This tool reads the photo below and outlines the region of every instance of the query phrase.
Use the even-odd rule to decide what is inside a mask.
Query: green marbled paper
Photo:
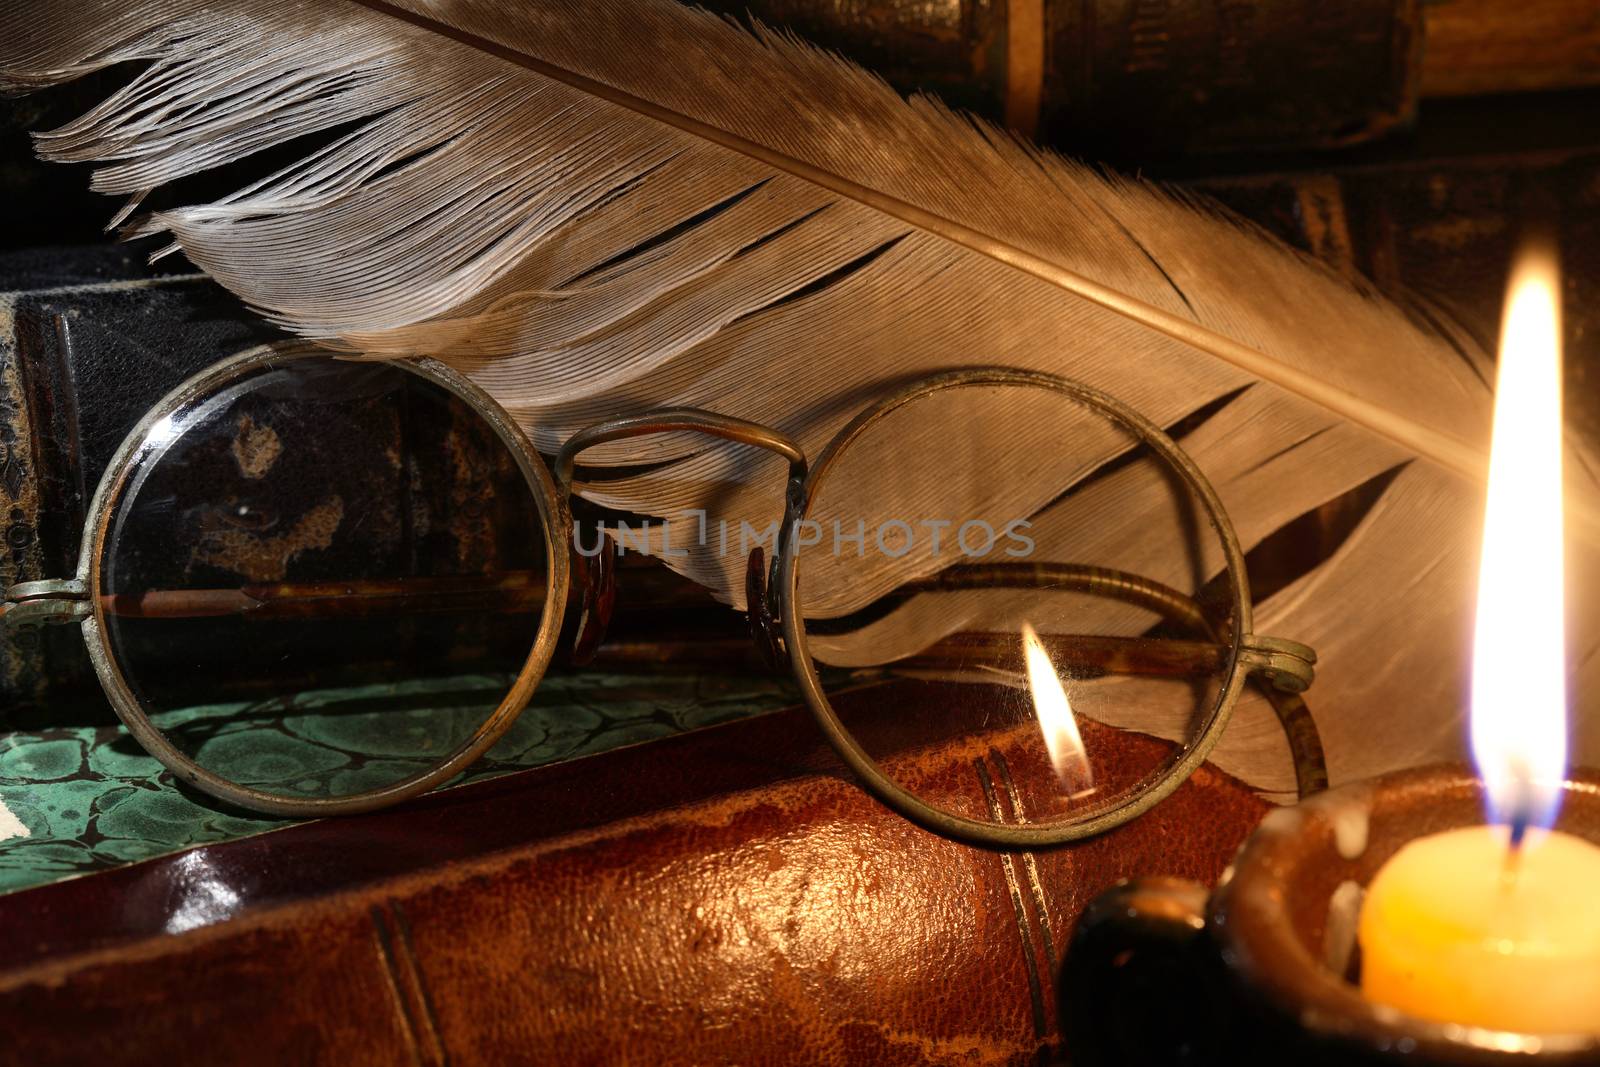
[[[171,852],[290,825],[290,821],[242,813],[175,786],[170,775],[120,727],[64,727],[34,731],[0,732],[0,799],[29,834],[0,840],[0,892],[16,890]],[[416,765],[413,756],[438,750],[482,718],[504,690],[502,681],[481,675],[451,679],[308,693],[289,701],[204,706],[166,714],[157,723],[175,736],[196,725],[204,726],[204,742],[194,744],[203,765],[258,784],[304,793],[348,792],[393,780]],[[547,676],[531,704],[493,749],[458,779],[456,784],[609,750],[787,706],[797,701],[787,679],[745,676],[579,674]]]

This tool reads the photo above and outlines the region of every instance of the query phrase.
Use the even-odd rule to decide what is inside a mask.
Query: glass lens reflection
[[[845,727],[891,780],[939,810],[984,822],[1052,824],[1079,821],[1125,805],[1161,780],[1205,730],[1231,667],[1235,608],[1222,543],[1188,482],[1162,455],[1103,412],[1059,392],[1029,385],[944,388],[879,418],[840,454],[819,485],[798,538],[800,611],[811,656],[829,702]]]
[[[487,423],[459,398],[402,367],[311,358],[253,372],[155,424],[117,502],[103,558],[101,594],[108,642],[126,680],[157,729],[199,765],[238,783],[288,797],[344,796],[394,784],[430,769],[471,739],[502,699],[531,649],[544,608],[547,563],[538,509],[514,458]]]

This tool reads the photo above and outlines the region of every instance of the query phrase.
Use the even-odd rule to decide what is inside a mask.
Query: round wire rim
[[[489,425],[514,458],[539,511],[548,563],[546,601],[531,650],[503,699],[467,740],[428,769],[380,788],[338,797],[302,797],[275,793],[242,784],[212,772],[175,747],[152,722],[124,676],[106,634],[104,609],[101,600],[102,568],[111,524],[127,481],[144,454],[153,429],[185,407],[250,374],[283,366],[301,359],[333,359],[327,351],[289,346],[269,346],[244,351],[204,369],[172,390],[145,415],[119,446],[94,494],[86,521],[77,574],[87,591],[92,612],[80,624],[86,646],[100,682],[120,719],[139,743],[178,778],[215,797],[247,809],[274,815],[309,817],[366,812],[412,798],[450,779],[492,747],[526,706],[543,675],[558,641],[570,575],[567,544],[556,532],[567,530],[566,508],[540,455],[500,406],[462,375],[432,359],[396,360],[389,364],[441,387],[470,406]]]
[[[1252,631],[1251,605],[1243,555],[1235,532],[1212,486],[1188,454],[1158,426],[1114,397],[1076,381],[1051,374],[1002,367],[964,369],[922,379],[864,411],[837,433],[810,469],[798,505],[785,520],[786,534],[779,561],[779,584],[784,637],[794,674],[810,709],[833,748],[874,795],[901,814],[936,831],[974,842],[1004,847],[1035,847],[1052,845],[1099,834],[1139,816],[1174,792],[1211,753],[1229,719],[1246,676],[1241,654],[1243,637]],[[1228,672],[1209,717],[1196,739],[1149,786],[1120,804],[1083,819],[1040,824],[986,822],[954,814],[929,804],[889,777],[846,728],[826,696],[809,652],[798,596],[798,554],[794,542],[797,524],[806,518],[827,474],[847,447],[870,426],[904,405],[945,389],[985,386],[1039,387],[1061,393],[1109,416],[1166,459],[1198,496],[1223,547],[1236,624],[1232,632]]]

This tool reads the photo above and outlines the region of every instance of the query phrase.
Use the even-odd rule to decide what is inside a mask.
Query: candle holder
[[[1484,822],[1483,783],[1465,766],[1448,765],[1400,772],[1333,790],[1267,815],[1212,893],[1191,882],[1167,878],[1140,879],[1109,890],[1087,908],[1068,949],[1060,990],[1063,1037],[1075,1065],[1147,1063],[1184,1064],[1230,1063],[1500,1065],[1514,1063],[1600,1064],[1600,1037],[1511,1033],[1418,1019],[1365,999],[1355,981],[1360,969],[1355,935],[1362,893],[1383,864],[1410,840]],[[1567,781],[1558,829],[1600,843],[1600,773],[1578,771]],[[1600,887],[1573,886],[1573,892],[1595,894]]]

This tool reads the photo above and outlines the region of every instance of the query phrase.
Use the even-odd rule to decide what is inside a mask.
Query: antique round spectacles
[[[550,468],[507,412],[467,378],[435,361],[361,362],[283,346],[242,353],[193,376],[148,412],[114,455],[90,504],[76,577],[13,585],[0,612],[4,625],[78,622],[101,685],[130,734],[179,778],[222,800],[269,814],[313,816],[374,810],[448,782],[507,735],[545,676],[572,614],[570,661],[583,663],[604,640],[626,524],[580,537],[571,506],[575,481],[601,502],[618,479],[727,504],[772,500],[770,538],[748,524],[665,518],[656,552],[687,573],[740,573],[756,649],[774,666],[784,662],[834,750],[876,796],[915,821],[970,841],[1031,847],[1092,835],[1133,818],[1169,794],[1207,758],[1250,679],[1285,724],[1302,792],[1326,784],[1314,727],[1298,696],[1312,681],[1313,651],[1294,642],[1254,635],[1242,549],[1211,485],[1172,437],[1116,399],[1068,379],[1014,368],[970,368],[923,379],[870,406],[836,434],[814,463],[780,430],[694,408],[667,409],[600,422],[568,438]],[[665,443],[657,463],[584,467],[578,461],[652,434]],[[763,480],[762,458],[776,456],[783,470]]]

